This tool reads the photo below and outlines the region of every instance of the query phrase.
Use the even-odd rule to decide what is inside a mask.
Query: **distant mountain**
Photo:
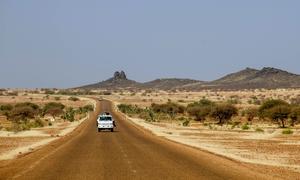
[[[126,89],[137,88],[141,86],[141,83],[139,83],[135,81],[127,79],[127,77],[124,71],[119,72],[117,71],[116,70],[113,77],[101,82],[93,84],[83,86],[77,88],[88,89]]]
[[[270,89],[281,88],[300,88],[300,75],[294,74],[289,72],[274,68],[270,67],[266,67],[260,70],[249,68],[243,70],[238,72],[229,74],[219,79],[213,81],[207,82],[188,79],[168,78],[170,79],[157,79],[149,82],[141,83],[128,79],[124,71],[119,72],[115,72],[114,76],[108,80],[93,84],[80,87],[78,88],[89,89],[148,89],[169,90],[176,89],[196,91],[204,89],[253,89],[266,88]]]
[[[255,69],[249,68],[247,68],[238,72],[229,74],[221,78],[214,81],[212,81],[212,83],[221,84],[232,83],[239,82],[243,81],[259,72],[260,71]]]
[[[158,89],[165,90],[169,90],[173,89],[180,88],[185,85],[190,84],[197,83],[201,83],[200,81],[189,79],[185,79],[171,78],[167,78],[165,79],[157,79],[149,82],[143,83],[142,87],[147,88]]]
[[[277,88],[293,88],[300,87],[300,75],[294,74],[289,72],[274,68],[270,67],[266,67],[261,70],[251,69],[252,68],[247,68],[241,71],[227,75],[217,80],[198,85],[197,84],[193,85],[189,85],[186,89],[190,90],[209,89],[247,89],[268,88],[272,89]]]

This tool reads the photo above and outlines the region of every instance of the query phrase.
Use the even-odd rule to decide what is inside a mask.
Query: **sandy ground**
[[[66,135],[71,132],[79,125],[85,120],[89,118],[89,116],[85,117],[78,121],[72,122],[68,122],[54,123],[54,125],[41,128],[36,128],[28,131],[24,131],[16,133],[15,132],[3,131],[5,130],[0,131],[0,160],[6,160],[15,158],[19,155],[25,154],[30,152],[57,139]],[[94,104],[94,108],[96,105],[96,101],[86,98],[80,98],[82,102],[76,102],[78,106],[83,103],[83,104],[90,103]]]
[[[226,101],[234,99],[237,100],[238,104],[235,104],[239,107],[245,107],[254,106],[254,104],[248,102],[252,101],[252,102],[256,99],[260,101],[271,98],[276,99],[282,99],[288,101],[300,97],[300,89],[283,89],[267,90],[262,89],[258,90],[252,90],[230,91],[212,91],[208,90],[197,92],[175,92],[157,91],[145,92],[143,91],[134,93],[130,92],[114,93],[108,96],[101,96],[104,98],[109,99],[115,102],[130,104],[135,104],[139,106],[145,107],[149,106],[153,103],[165,103],[171,100],[180,104],[185,105],[198,101],[203,98],[218,102],[219,101]]]
[[[25,102],[31,102],[41,105],[45,104],[49,102],[58,102],[64,104],[65,106],[77,108],[83,106],[89,102],[89,99],[80,97],[80,101],[76,101],[68,100],[70,96],[54,95],[47,96],[43,94],[27,94],[29,95],[10,96],[0,96],[0,104],[13,104]],[[61,98],[58,100],[54,99],[57,97]]]
[[[149,123],[142,119],[126,117],[127,119],[136,124],[150,131],[157,136],[163,137],[176,142],[205,150],[215,154],[239,161],[253,164],[264,165],[268,167],[278,167],[277,171],[281,169],[291,170],[300,176],[300,156],[299,152],[300,146],[300,129],[294,129],[293,135],[282,135],[282,129],[265,129],[265,132],[246,131],[238,130],[228,130],[229,127],[218,128],[216,127],[210,128],[199,123],[195,123],[188,127],[184,127],[180,125],[176,121],[172,123],[163,122]]]
[[[300,173],[300,156],[299,152],[300,146],[300,130],[296,130],[293,135],[282,135],[280,130],[269,133],[269,132],[260,133],[256,132],[233,132],[213,130],[204,128],[182,127],[175,124],[149,123],[141,119],[129,118],[128,119],[158,136],[164,137],[170,140],[205,150],[220,155],[243,162],[281,167],[283,167]]]
[[[264,124],[257,124],[265,132],[255,132],[255,124],[249,131],[244,131],[239,128],[232,130],[228,127],[221,127],[212,125],[210,128],[199,123],[192,123],[190,127],[184,127],[180,125],[178,121],[171,122],[149,123],[141,119],[129,118],[128,119],[140,126],[151,131],[156,135],[164,137],[170,140],[205,150],[223,156],[240,161],[255,164],[277,167],[292,170],[298,173],[300,172],[300,132],[299,128],[293,129],[294,133],[291,135],[282,135],[282,129],[277,129],[276,125]],[[299,99],[300,93],[300,89],[287,89],[265,90],[226,91],[211,91],[189,92],[168,92],[160,91],[128,93],[115,94],[106,97],[116,103],[135,104],[141,107],[146,107],[151,105],[151,103],[164,103],[170,100],[185,105],[199,100],[205,98],[215,101],[226,101],[232,99],[237,99],[239,103],[235,105],[241,109],[253,106],[258,106],[248,102],[255,100],[262,101],[266,99],[282,99],[291,102],[292,99]]]

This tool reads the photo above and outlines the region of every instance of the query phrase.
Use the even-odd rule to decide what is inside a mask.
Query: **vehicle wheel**
[[[114,129],[112,127],[111,132],[114,132]]]
[[[98,128],[98,132],[102,131],[100,130],[102,129]]]

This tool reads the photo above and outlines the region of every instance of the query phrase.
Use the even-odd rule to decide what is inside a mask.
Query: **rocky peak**
[[[117,71],[114,73],[113,81],[114,80],[127,80],[127,79],[126,75],[124,71],[119,71],[121,72]]]
[[[288,72],[275,68],[269,67],[265,67],[258,73],[262,75],[271,74],[280,74],[278,73],[286,74],[290,74]]]

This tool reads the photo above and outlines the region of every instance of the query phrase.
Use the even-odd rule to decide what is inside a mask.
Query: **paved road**
[[[121,117],[121,115],[113,113],[117,123],[116,132],[97,132],[96,125],[95,115],[71,135],[47,146],[36,152],[20,158],[14,162],[0,168],[0,179],[6,179],[12,177],[16,179],[35,179],[39,180],[56,179],[67,179],[71,180],[82,179],[159,179],[169,179],[173,180],[178,179],[260,179],[269,178],[253,171],[243,164],[239,163],[192,148],[168,141],[162,138],[154,136]],[[97,113],[104,111],[111,111],[111,103],[107,101],[102,101],[98,103]]]

